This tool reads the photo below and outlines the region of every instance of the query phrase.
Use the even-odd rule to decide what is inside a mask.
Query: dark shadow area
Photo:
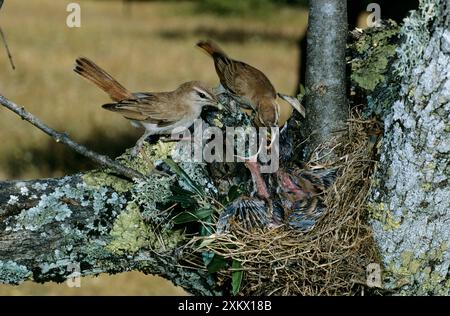
[[[220,42],[226,42],[243,43],[252,40],[257,40],[273,42],[285,42],[296,43],[297,39],[297,36],[269,30],[256,30],[258,29],[251,30],[239,28],[216,29],[216,28],[206,27],[200,27],[190,30],[166,30],[159,33],[162,38],[174,40],[187,38],[190,37],[198,37],[211,38]]]
[[[21,148],[17,152],[21,154],[13,154],[7,157],[3,158],[2,168],[9,179],[14,179],[29,178],[26,174],[37,174],[41,177],[51,177],[57,175],[67,175],[99,167],[92,161],[77,153],[65,145],[56,143],[53,139],[49,138],[43,143]],[[99,128],[94,128],[87,139],[81,142],[85,146],[97,152],[108,156],[114,158],[122,154],[128,148],[133,146],[140,135],[141,131],[136,129],[130,130],[130,132],[114,136],[109,135],[107,130]]]

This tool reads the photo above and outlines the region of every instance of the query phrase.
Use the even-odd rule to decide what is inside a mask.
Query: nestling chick
[[[275,175],[270,188],[258,181],[253,181],[256,188],[256,192],[255,196],[247,197],[241,197],[227,207],[219,218],[217,225],[217,233],[223,233],[229,231],[232,225],[237,223],[246,229],[250,230],[257,227],[261,228],[281,225],[285,224],[298,231],[308,231],[312,229],[319,219],[323,216],[326,209],[323,203],[323,192],[332,185],[336,176],[336,169],[305,170],[295,167],[286,169],[280,168]]]
[[[218,107],[218,101],[215,95],[207,85],[197,81],[192,81],[181,84],[177,89],[169,92],[130,92],[105,71],[89,59],[83,57],[77,59],[74,71],[95,84],[110,96],[114,103],[104,104],[103,108],[111,111],[118,112],[131,121],[132,125],[145,128],[145,133],[137,142],[133,150],[133,154],[136,155],[141,151],[145,139],[150,135],[170,134],[175,130],[186,128],[190,127],[193,123],[200,115],[203,107],[208,106]]]
[[[277,192],[280,199],[280,207],[274,211],[274,218],[282,218],[284,222],[293,228],[302,231],[307,231],[313,228],[319,219],[323,216],[326,209],[323,200],[323,192],[332,185],[336,177],[337,169],[326,169],[306,170],[295,167],[286,169],[279,169],[277,173]]]

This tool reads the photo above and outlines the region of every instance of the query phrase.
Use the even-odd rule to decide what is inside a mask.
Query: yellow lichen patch
[[[432,186],[431,183],[423,183],[421,187],[423,188],[421,189],[425,192],[428,192],[432,190]]]
[[[386,207],[384,203],[374,203],[372,202],[368,204],[369,213],[371,218],[380,222],[383,224],[383,229],[387,231],[388,230],[396,229],[400,227],[401,223],[400,221],[396,221],[393,216],[391,211]]]
[[[158,252],[161,252],[170,250],[175,248],[179,242],[183,240],[184,238],[184,234],[182,230],[177,230],[175,231],[165,231],[161,234],[161,238],[157,238],[153,239],[152,244],[152,249]],[[154,233],[153,236],[155,236]]]
[[[116,254],[131,254],[136,252],[141,249],[151,249],[158,252],[168,251],[176,247],[179,242],[184,239],[184,233],[180,230],[175,231],[167,230],[159,232],[145,222],[140,212],[139,207],[136,203],[132,202],[127,206],[126,210],[117,217],[110,232],[112,238],[111,242],[107,245],[107,249]]]
[[[85,173],[82,177],[84,181],[88,186],[97,188],[104,187],[112,187],[115,191],[120,192],[125,192],[129,191],[132,187],[133,183],[129,181],[100,170],[94,170]]]
[[[174,142],[166,142],[159,141],[155,144],[151,145],[148,143],[144,143],[142,150],[136,157],[131,154],[131,149],[128,149],[124,154],[117,158],[120,163],[128,167],[138,171],[145,175],[150,174],[153,170],[155,161],[161,160],[165,159],[171,155],[171,152],[174,147]],[[85,173],[82,177],[85,183],[89,186],[98,188],[101,187],[111,187],[118,192],[126,192],[131,190],[134,184],[130,181],[113,175],[109,169],[105,169],[101,170],[95,170]]]
[[[117,254],[130,253],[134,253],[141,249],[150,245],[150,235],[153,234],[142,219],[138,206],[134,203],[129,203],[125,211],[120,214],[116,219],[110,233],[112,240],[107,247],[112,252]]]
[[[419,270],[419,269],[421,266],[421,262],[418,260],[414,260],[410,262],[409,266],[409,270],[410,270],[412,274],[416,274]]]
[[[156,160],[163,160],[171,156],[171,155],[176,143],[174,142],[165,142],[159,141],[154,145],[152,146],[151,150],[151,154],[153,158],[154,162]]]
[[[224,124],[223,125],[222,120],[223,118],[222,113],[218,113],[214,119],[214,121],[213,121],[215,125],[216,126],[220,128],[223,128]]]
[[[154,165],[156,161],[165,159],[170,156],[175,144],[174,142],[165,142],[159,141],[155,144],[144,143],[142,149],[138,155],[134,156],[131,153],[131,149],[127,150],[124,154],[117,158],[121,163],[146,175],[150,174],[154,169]]]
[[[393,262],[387,266],[387,275],[390,275],[395,282],[395,286],[398,288],[408,284],[419,283],[420,285],[417,294],[421,295],[425,295],[431,292],[446,295],[450,288],[450,282],[442,275],[432,268],[434,264],[430,263],[443,260],[443,255],[448,248],[448,244],[444,242],[438,247],[427,252],[422,253],[418,256],[411,250],[406,250],[402,252],[400,256],[401,262],[397,263]]]
[[[403,253],[402,251],[401,258],[404,265],[409,265],[410,261],[411,263],[413,253],[410,251],[404,251]]]
[[[351,62],[352,71],[351,78],[358,86],[369,91],[373,91],[379,83],[385,81],[385,74],[389,67],[390,60],[395,56],[396,50],[395,40],[399,32],[399,28],[394,21],[389,21],[382,27],[369,29],[364,32],[357,42],[349,47],[354,50],[356,55]]]

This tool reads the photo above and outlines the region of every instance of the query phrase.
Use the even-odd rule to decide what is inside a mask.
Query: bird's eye
[[[200,97],[201,98],[205,99],[206,97],[207,96],[203,93],[202,92],[198,92],[198,94]]]

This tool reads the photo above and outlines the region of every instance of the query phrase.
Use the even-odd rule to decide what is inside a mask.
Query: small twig
[[[0,28],[0,35],[4,44],[6,50],[11,66],[14,71],[15,69],[15,65],[13,61],[12,56],[7,43],[6,38],[3,32],[1,26]]]
[[[18,115],[22,118],[41,130],[45,133],[54,138],[56,142],[65,144],[78,153],[101,165],[112,169],[119,174],[131,179],[138,178],[146,178],[143,174],[135,170],[120,164],[108,157],[97,153],[73,141],[67,134],[58,132],[48,126],[32,114],[24,109],[24,107],[19,106],[0,95],[0,104],[1,104]]]

